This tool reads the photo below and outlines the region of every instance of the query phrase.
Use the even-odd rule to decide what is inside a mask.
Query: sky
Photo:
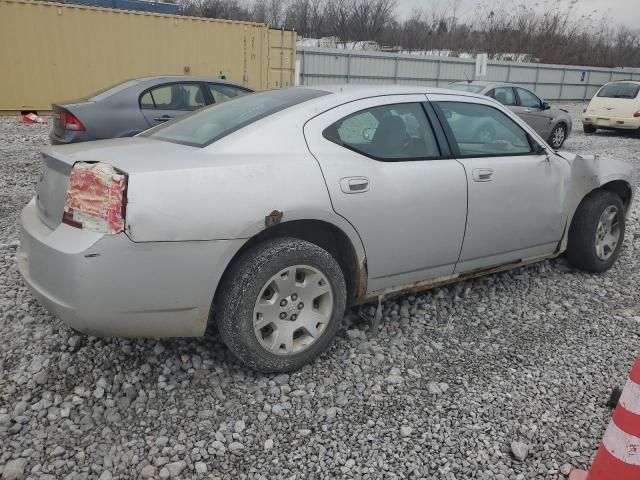
[[[588,14],[596,10],[598,16],[607,14],[614,24],[623,24],[633,29],[640,29],[640,0],[577,0],[577,9],[582,14]],[[440,9],[451,3],[451,0],[397,0],[398,8],[398,12],[402,15],[407,15],[414,8],[428,8],[435,3]],[[479,0],[461,0],[461,12],[471,12]],[[530,2],[532,4],[545,2],[535,0]]]

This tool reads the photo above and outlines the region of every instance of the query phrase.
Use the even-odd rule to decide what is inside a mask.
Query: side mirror
[[[542,110],[547,110],[551,109],[551,104],[548,102],[544,101],[543,103],[542,101]]]
[[[546,148],[539,144],[537,142],[534,147],[534,153],[537,155],[545,155],[548,153]]]

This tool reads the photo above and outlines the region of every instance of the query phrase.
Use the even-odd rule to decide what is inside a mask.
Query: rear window
[[[325,91],[301,88],[288,88],[290,89],[273,90],[251,94],[240,97],[233,98],[227,101],[207,107],[147,131],[142,136],[179,144],[197,147],[204,147],[227,135],[261,119],[293,106],[330,93]]]
[[[450,84],[448,88],[454,90],[467,92],[472,93],[480,93],[486,86],[467,83],[454,83]]]
[[[604,86],[597,94],[598,97],[609,98],[618,98],[635,99],[640,91],[640,85],[631,83],[613,83]]]
[[[85,100],[98,101],[121,91],[137,83],[139,80],[134,79],[132,80],[127,80],[118,84],[109,86],[90,95],[85,98]]]

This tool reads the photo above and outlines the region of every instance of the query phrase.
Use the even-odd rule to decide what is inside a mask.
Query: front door
[[[543,109],[543,103],[541,99],[536,96],[532,91],[517,87],[515,88],[518,98],[518,105],[511,109],[516,113],[540,135],[546,140],[550,134],[551,118],[550,109]]]
[[[556,249],[565,229],[567,219],[564,209],[569,174],[567,162],[555,155],[539,151],[532,137],[509,116],[484,100],[451,101],[448,95],[429,95],[452,139],[454,153],[466,172],[468,180],[469,210],[464,243],[456,272],[461,273],[550,254]],[[479,121],[490,124],[496,135],[492,142],[471,138],[463,125]]]
[[[425,279],[453,274],[463,241],[467,209],[467,185],[463,165],[450,158],[447,146],[439,142],[426,112],[424,95],[396,95],[371,98],[349,103],[333,109],[309,121],[304,128],[305,137],[323,172],[334,210],[350,222],[359,233],[366,251],[370,292]]]

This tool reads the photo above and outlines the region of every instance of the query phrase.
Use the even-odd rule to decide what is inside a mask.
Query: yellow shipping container
[[[295,32],[271,30],[264,24],[151,13],[22,0],[0,0],[0,112],[41,111],[50,110],[52,102],[82,97],[129,78],[153,75],[199,75],[217,77],[221,73],[230,81],[258,89],[293,85],[295,58]]]

